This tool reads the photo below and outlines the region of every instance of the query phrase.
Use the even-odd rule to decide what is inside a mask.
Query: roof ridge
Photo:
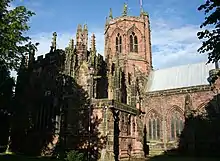
[[[213,64],[211,63],[207,64],[207,62],[203,61],[201,62],[193,63],[189,64],[191,63],[187,64],[184,64],[175,66],[169,67],[158,69],[153,70],[153,71],[164,70],[175,68],[180,67],[191,66],[189,65],[203,64],[204,63],[206,65]]]

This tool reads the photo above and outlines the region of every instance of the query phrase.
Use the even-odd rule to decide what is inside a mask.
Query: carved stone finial
[[[57,33],[55,32],[54,31],[53,35],[51,49],[51,51],[56,50],[56,45]]]
[[[72,38],[69,43],[69,48],[70,50],[74,50],[74,40]]]
[[[144,10],[142,6],[140,15],[143,16],[149,16],[149,14],[145,11]]]
[[[109,17],[110,20],[113,19],[112,10],[112,8],[110,8]]]
[[[92,34],[91,41],[91,51],[95,52],[96,50],[96,45],[95,38],[95,34]]]
[[[84,24],[84,30],[88,30],[88,28],[87,24]]]
[[[105,25],[107,26],[109,21],[108,22],[108,17],[106,17],[106,21]]]
[[[122,14],[123,16],[127,16],[128,8],[128,6],[125,2],[123,8],[123,13]]]
[[[82,30],[82,25],[80,23],[77,28],[77,30]]]

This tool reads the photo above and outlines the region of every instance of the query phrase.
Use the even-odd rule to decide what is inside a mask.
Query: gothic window
[[[122,50],[122,38],[123,37],[119,36],[119,51],[121,54]]]
[[[178,138],[182,131],[184,123],[182,118],[181,118],[179,113],[178,112],[174,112],[172,115],[170,122],[171,134],[171,140],[176,140]]]
[[[134,36],[130,35],[130,52],[133,52],[133,37]]]
[[[119,49],[119,41],[117,36],[116,38],[116,51],[120,50]]]
[[[130,52],[136,52],[137,54],[138,50],[138,39],[134,32],[133,31],[129,38],[130,40]]]
[[[122,38],[119,33],[118,33],[116,37],[116,52],[117,52],[121,53],[122,51]]]
[[[158,116],[154,114],[153,113],[150,117],[148,124],[148,134],[149,140],[159,140],[161,135],[160,131],[161,129],[161,124],[160,120]]]
[[[138,52],[138,41],[137,36],[134,36],[134,52]]]

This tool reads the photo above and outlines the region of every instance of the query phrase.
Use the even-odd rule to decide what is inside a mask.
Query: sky
[[[104,55],[104,28],[106,16],[108,17],[109,9],[112,8],[114,18],[120,16],[122,12],[124,2],[127,2],[128,6],[128,15],[135,16],[139,16],[140,12],[140,0],[16,0],[11,4],[11,8],[21,5],[26,6],[29,10],[33,11],[37,14],[31,18],[29,24],[31,27],[27,34],[31,37],[33,42],[40,42],[37,53],[37,56],[49,52],[52,38],[52,33],[56,31],[57,33],[57,47],[64,49],[68,44],[70,39],[75,37],[76,30],[78,24],[87,24],[89,31],[89,38],[93,32],[96,36],[97,49],[100,54]],[[198,6],[202,4],[205,0],[193,0],[189,2],[188,0],[143,0],[143,4],[144,10],[148,12],[150,17],[152,46],[153,64],[154,69],[158,69],[200,62],[207,61],[207,55],[198,53],[197,49],[201,46],[201,42],[197,39],[197,32],[202,30],[199,27],[204,19],[204,13],[197,10]]]

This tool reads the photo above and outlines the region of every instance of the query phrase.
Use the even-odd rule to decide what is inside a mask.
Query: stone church
[[[193,110],[198,112],[202,111],[206,103],[212,98],[214,94],[207,80],[209,76],[209,71],[216,68],[213,64],[206,65],[206,62],[179,66],[164,69],[154,70],[152,64],[151,37],[150,20],[148,14],[142,10],[139,16],[131,16],[127,15],[127,6],[125,5],[121,17],[113,17],[111,9],[105,24],[104,34],[105,38],[104,59],[96,50],[95,35],[92,35],[90,49],[88,49],[88,30],[87,26],[78,25],[77,32],[75,40],[72,39],[67,47],[59,53],[65,56],[65,62],[60,69],[60,72],[72,78],[87,92],[90,99],[90,108],[93,108],[91,120],[97,117],[100,121],[98,127],[99,134],[98,138],[105,138],[103,142],[104,146],[98,150],[100,154],[99,161],[123,160],[127,160],[131,158],[143,158],[149,155],[156,155],[178,146],[178,138],[184,126],[185,116],[188,110]],[[54,51],[59,51],[56,48],[56,34],[54,34],[51,50],[44,58],[41,56],[32,61],[35,58],[30,54],[28,62],[33,64],[33,73],[42,72],[48,64],[42,63],[49,59],[49,64],[53,62]],[[67,95],[64,103],[69,108],[75,105],[67,102],[69,98]],[[73,118],[73,113],[67,111],[66,119]],[[67,138],[66,144],[70,144]],[[59,121],[59,116],[55,118]]]

